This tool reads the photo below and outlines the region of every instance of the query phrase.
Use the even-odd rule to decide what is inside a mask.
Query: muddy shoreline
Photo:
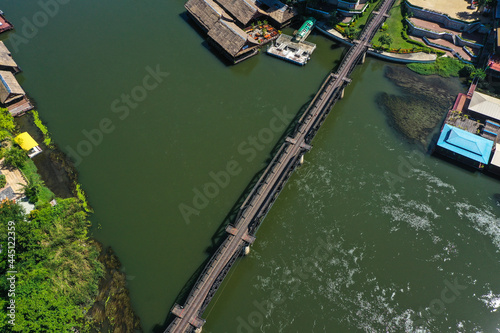
[[[98,294],[87,313],[85,326],[90,327],[90,332],[114,332],[118,333],[143,332],[140,323],[140,319],[133,310],[126,281],[126,275],[121,270],[121,264],[118,258],[110,247],[104,248],[102,244],[94,239],[90,239],[89,244],[96,247],[100,254],[98,259],[104,266],[104,275],[99,282]],[[35,156],[33,160],[46,186],[58,197],[62,198],[77,197],[78,174],[71,160],[53,143],[49,148],[43,142],[43,134],[34,123],[32,114],[28,113],[20,118],[16,118],[16,122],[21,132],[28,131],[39,144],[43,150],[42,154]]]

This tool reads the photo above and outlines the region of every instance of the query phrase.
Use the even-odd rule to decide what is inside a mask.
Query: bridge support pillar
[[[300,163],[301,166],[304,162],[304,155],[301,155],[299,163]]]
[[[361,59],[361,64],[364,64],[365,62],[366,57],[366,53],[367,52],[363,53],[363,55]]]
[[[344,98],[344,92],[345,88],[342,88],[341,92],[340,99]]]
[[[245,256],[249,254],[250,252],[250,247],[248,244],[244,249],[244,254]]]

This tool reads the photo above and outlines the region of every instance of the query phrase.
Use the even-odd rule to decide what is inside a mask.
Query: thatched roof
[[[211,29],[214,25],[223,15],[225,13],[223,9],[212,0],[189,0],[185,5],[186,9],[207,31]]]
[[[211,38],[233,57],[237,55],[241,50],[247,42],[247,34],[234,23],[222,20],[218,20],[213,27],[209,32],[208,35]]]
[[[0,71],[0,103],[6,104],[21,98],[25,95],[24,91],[17,81],[12,73],[7,71]]]
[[[17,65],[15,61],[13,59],[10,52],[2,41],[0,41],[0,66],[11,67],[17,67]]]
[[[270,11],[269,9],[266,14],[281,25],[287,22],[297,15],[298,15],[297,11],[294,9],[285,5],[284,6],[284,7],[274,10]]]
[[[250,0],[216,0],[222,7],[226,9],[226,11],[238,20],[241,24],[246,25],[260,13],[259,9],[255,5],[254,1]]]

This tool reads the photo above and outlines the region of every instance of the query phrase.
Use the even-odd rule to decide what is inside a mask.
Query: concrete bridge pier
[[[247,256],[250,252],[250,245],[247,245],[244,249],[244,255]]]
[[[361,62],[359,63],[364,64],[365,62],[366,56],[366,52],[364,53],[363,54],[361,60]]]
[[[345,88],[342,88],[341,90],[340,99],[343,99],[344,97],[344,92]]]
[[[304,162],[304,155],[301,155],[299,163],[299,165],[302,165]]]

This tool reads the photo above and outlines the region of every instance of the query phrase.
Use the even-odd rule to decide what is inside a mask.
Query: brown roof
[[[296,10],[292,8],[278,0],[258,0],[257,4],[261,4],[257,7],[262,10],[264,14],[269,16],[281,25],[282,24],[288,21],[292,18],[298,14]],[[264,9],[264,5],[266,6]]]
[[[0,71],[0,103],[6,104],[21,98],[25,95],[24,91],[17,81],[12,73],[7,71]]]
[[[2,41],[0,41],[0,66],[13,67],[17,67],[17,65],[15,61],[13,59],[10,52]]]
[[[296,10],[289,7],[285,5],[285,8],[282,8],[270,11],[268,9],[267,13],[270,17],[280,24],[282,24],[288,21],[294,17],[298,14]]]
[[[236,56],[247,42],[247,34],[234,23],[222,20],[219,20],[208,33],[208,36],[211,38],[232,56]]]
[[[207,31],[211,29],[216,22],[223,16],[224,10],[213,1],[211,0],[189,0],[185,5],[185,7],[188,11]]]
[[[252,19],[256,17],[258,13],[260,13],[259,9],[257,8],[252,0],[217,0],[218,3],[223,7],[243,25],[247,25]]]
[[[287,9],[283,11],[281,10],[276,10],[271,12],[267,12],[268,15],[273,19],[280,24],[282,24],[288,21],[297,15],[297,13],[295,9]]]

